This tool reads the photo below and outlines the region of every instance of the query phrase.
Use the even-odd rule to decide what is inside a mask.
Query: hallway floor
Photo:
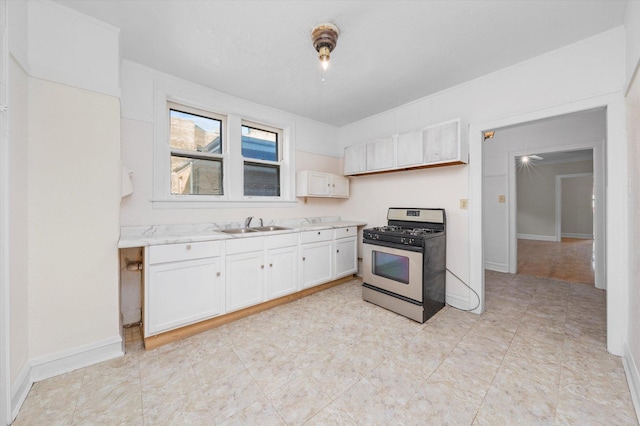
[[[197,424],[324,425],[418,424],[489,425],[638,424],[620,358],[606,353],[605,293],[591,286],[528,276],[486,272],[487,311],[480,316],[447,306],[423,325],[361,300],[361,282],[355,279],[322,292],[151,351],[144,351],[133,329],[129,331],[129,347],[126,356],[62,375],[34,384],[14,425],[86,425],[90,424],[163,425]]]
[[[594,285],[594,240],[586,239],[562,238],[561,242],[538,241],[534,240],[518,239],[518,250],[517,273],[521,274],[585,284]]]

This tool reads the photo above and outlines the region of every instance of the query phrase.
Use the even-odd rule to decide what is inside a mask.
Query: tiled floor
[[[362,301],[360,283],[357,279],[317,294],[146,353],[139,343],[131,345],[125,357],[76,371],[34,384],[15,425],[122,424],[133,425],[226,424],[249,425],[289,424],[330,425],[404,424],[505,425],[528,424],[633,425],[637,422],[621,361],[605,351],[605,293],[586,285],[488,272],[486,282],[487,311],[481,316],[446,307],[423,325]]]
[[[594,272],[595,263],[594,256],[594,240],[567,238],[562,238],[561,242],[539,241],[522,239],[518,239],[518,260],[517,264],[518,274],[522,274],[592,285],[595,283]]]

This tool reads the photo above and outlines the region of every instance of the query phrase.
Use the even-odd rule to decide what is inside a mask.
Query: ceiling
[[[390,1],[281,1],[131,0],[57,0],[57,2],[120,28],[123,58],[232,95],[332,125],[341,126],[395,107],[618,26],[622,25],[627,0],[476,0],[440,1],[436,0]],[[320,64],[310,38],[310,30],[321,22],[333,22],[341,31],[324,83]]]

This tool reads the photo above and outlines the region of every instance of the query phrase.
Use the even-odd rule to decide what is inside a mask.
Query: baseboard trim
[[[16,379],[12,384],[11,389],[11,421],[15,420],[22,405],[26,399],[33,382],[30,377],[31,366],[29,362],[27,362],[22,369]]]
[[[486,261],[485,261],[484,265],[486,269],[498,272],[508,273],[509,272],[508,265],[501,263]]]
[[[82,368],[91,365],[108,360],[119,357],[124,355],[123,344],[122,337],[118,335],[110,338],[84,345],[54,354],[31,360],[31,381],[35,382]]]
[[[570,233],[563,233],[561,234],[563,238],[568,238],[583,239],[587,239],[592,240],[593,238],[593,234],[588,234]]]
[[[468,295],[466,296],[456,294],[446,293],[446,303],[452,307],[458,309],[466,310],[471,309],[469,297]]]
[[[28,361],[12,385],[11,392],[11,407],[12,421],[16,418],[21,407],[34,383],[46,379],[124,355],[124,350],[122,337],[118,335],[113,337]]]
[[[624,343],[623,348],[624,353],[623,354],[622,360],[628,383],[637,418],[640,419],[640,374],[638,369],[638,365],[635,361],[627,343]]]
[[[520,239],[532,240],[543,241],[548,241],[555,242],[557,241],[557,237],[555,235],[553,236],[544,235],[526,234],[517,234],[517,238]]]

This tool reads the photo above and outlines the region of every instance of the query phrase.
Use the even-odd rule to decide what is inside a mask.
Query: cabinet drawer
[[[220,256],[221,250],[221,241],[209,241],[205,242],[159,245],[149,247],[149,264],[153,264],[197,259]]]
[[[306,244],[304,243],[309,243],[322,241],[333,240],[333,229],[326,229],[324,230],[310,231],[306,231],[301,233],[301,243]]]
[[[298,244],[298,233],[291,233],[289,234],[276,235],[267,237],[267,248],[270,249],[280,248],[294,246]]]
[[[226,240],[226,251],[225,251],[227,255],[231,254],[251,252],[254,251],[264,250],[265,237],[251,237],[247,238],[239,238],[231,240]]]
[[[357,228],[358,227],[354,226],[353,227],[339,228],[335,229],[335,239],[338,239],[350,237],[355,237],[357,234]]]

